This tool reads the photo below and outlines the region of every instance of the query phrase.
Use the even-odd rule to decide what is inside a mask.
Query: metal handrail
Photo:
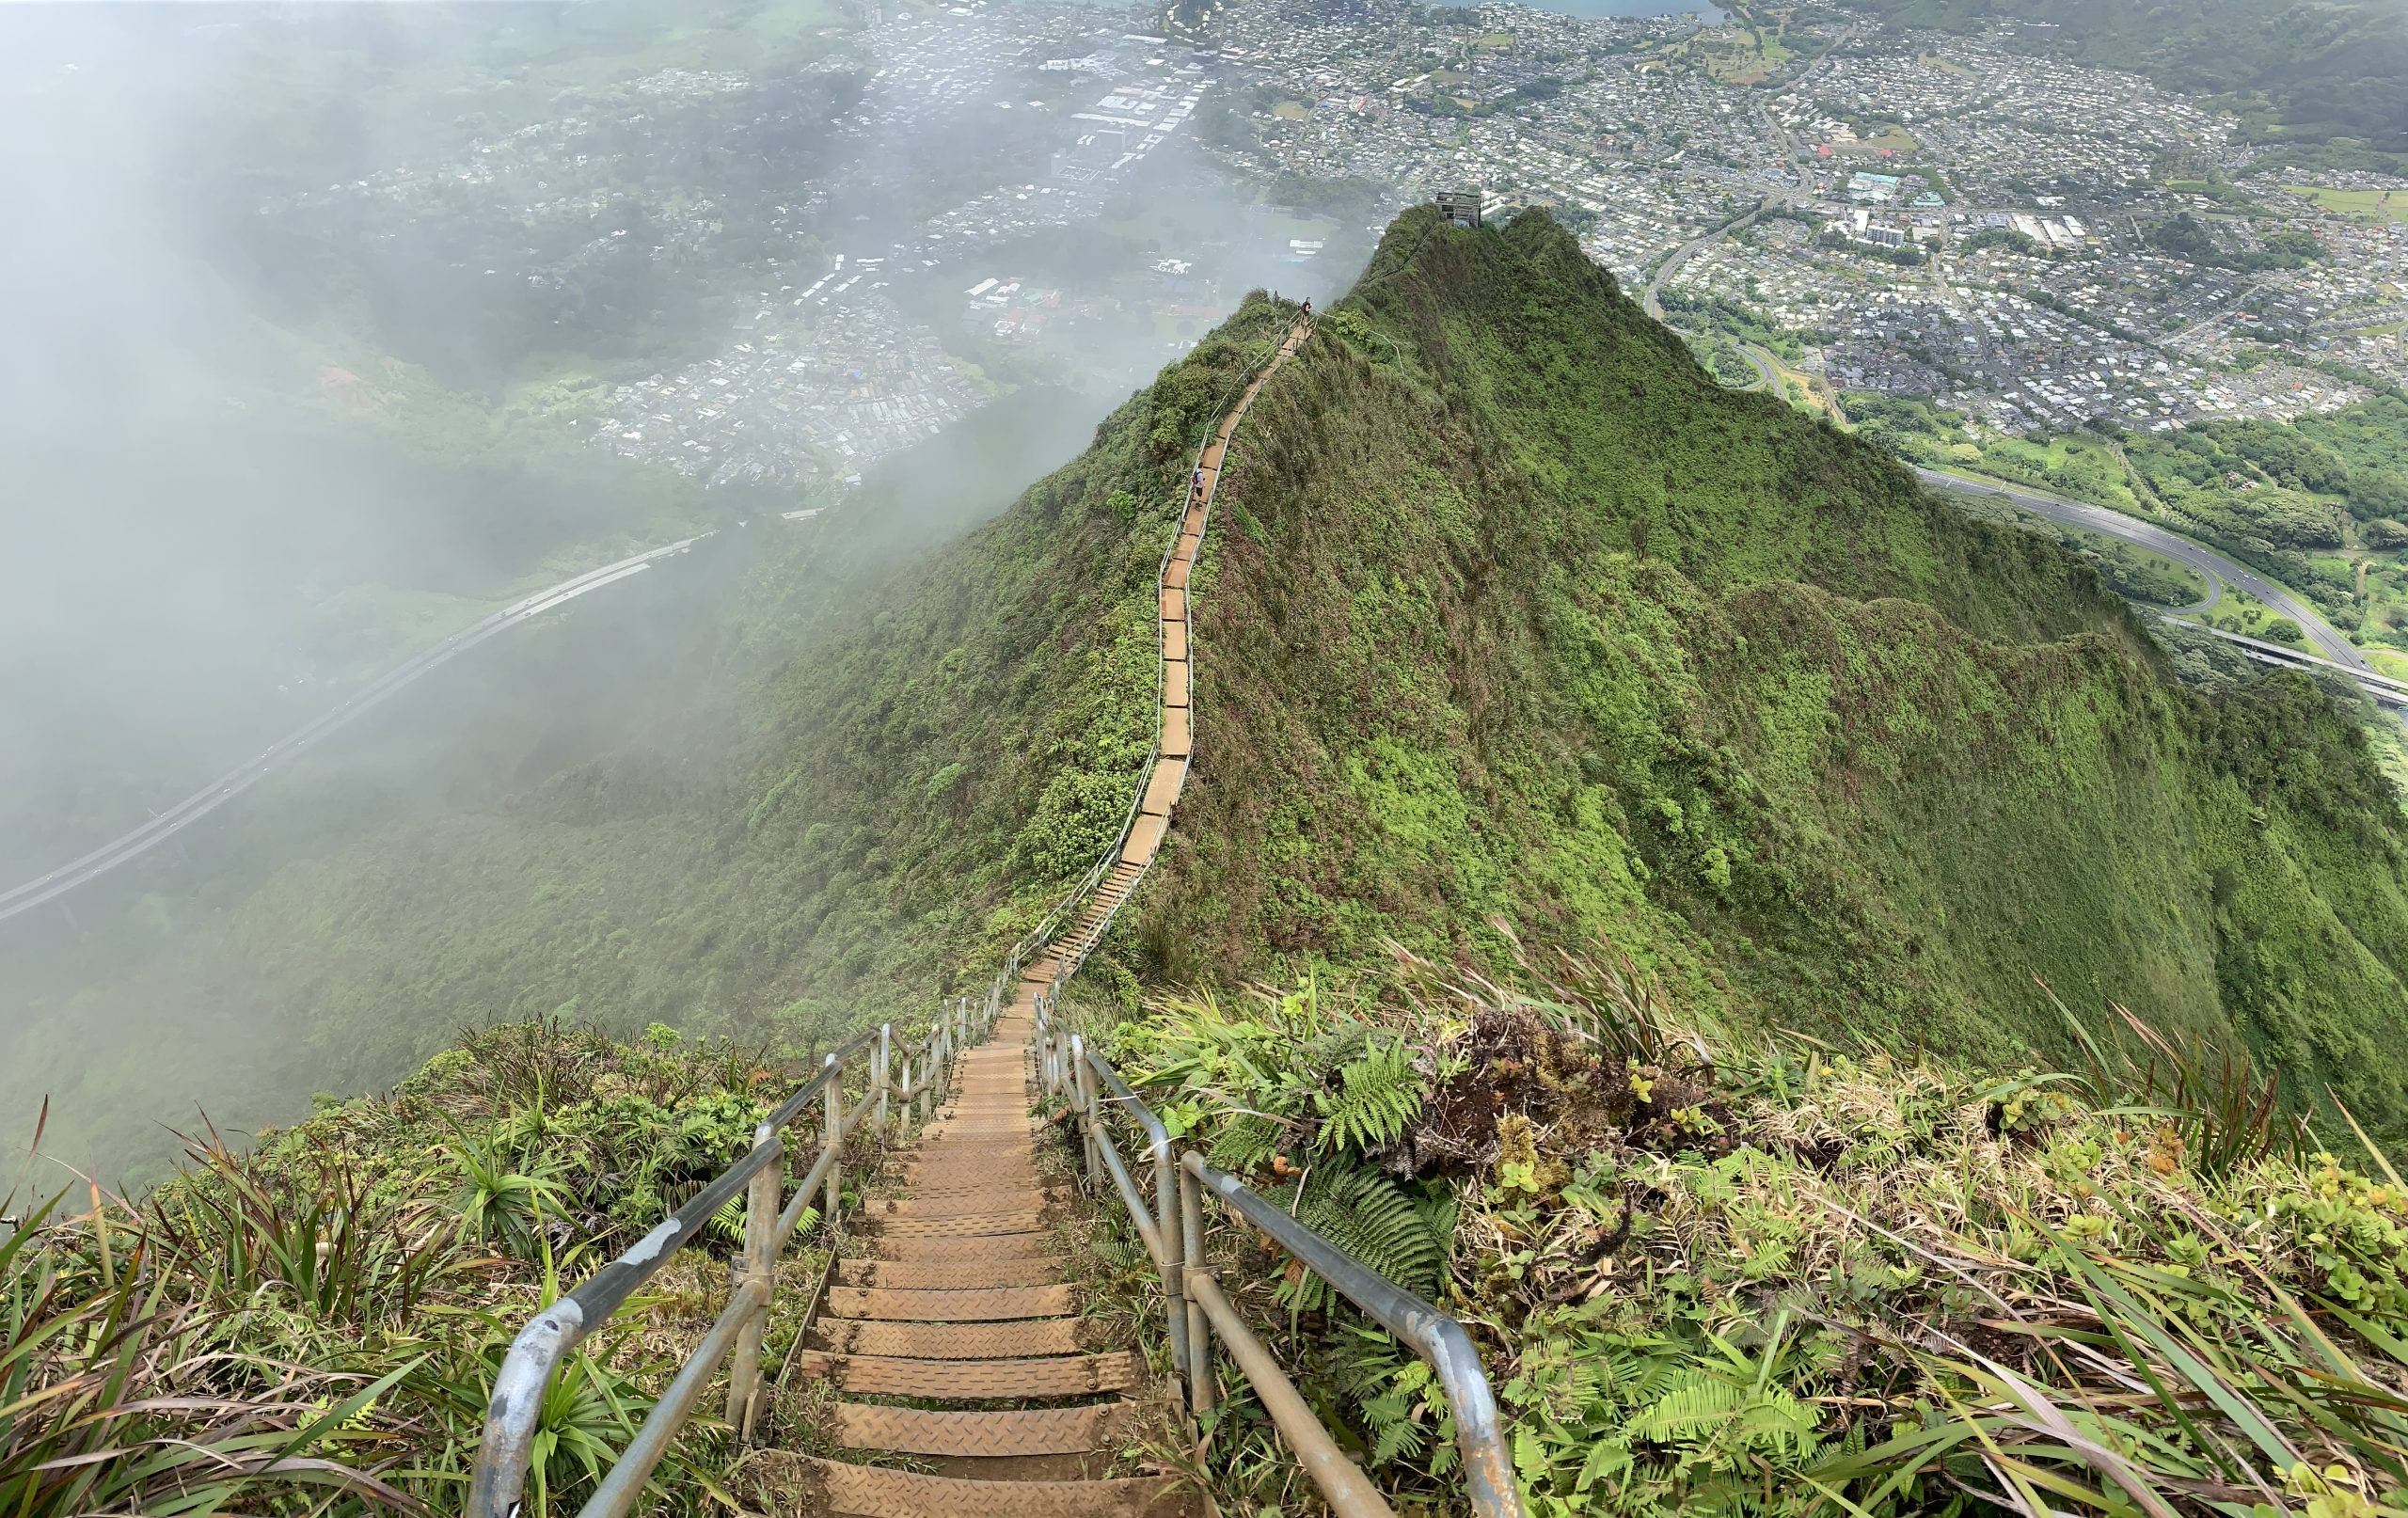
[[[679,1250],[702,1238],[710,1220],[740,1192],[747,1194],[745,1242],[734,1260],[729,1301],[583,1509],[580,1518],[617,1518],[628,1511],[721,1361],[733,1354],[727,1420],[748,1438],[761,1401],[760,1347],[774,1289],[775,1259],[791,1240],[816,1192],[823,1201],[822,1222],[832,1222],[839,1212],[843,1146],[864,1120],[885,1135],[894,1101],[902,1101],[906,1120],[932,1115],[934,1094],[950,1084],[955,1057],[995,1020],[1003,979],[982,1007],[963,998],[940,1012],[923,1037],[897,1050],[891,1022],[870,1030],[824,1056],[819,1070],[761,1121],[749,1150],[642,1240],[534,1316],[515,1337],[494,1382],[466,1510],[473,1518],[515,1518],[519,1511],[544,1395],[560,1364]],[[786,1130],[816,1099],[824,1107],[822,1146],[789,1204],[781,1209]],[[843,1079],[850,1062],[866,1049],[870,1054],[863,1096],[848,1105]],[[902,1055],[902,1079],[895,1079],[894,1059]]]
[[[1210,1410],[1217,1392],[1212,1356],[1216,1336],[1238,1363],[1299,1461],[1340,1518],[1379,1518],[1390,1510],[1220,1290],[1206,1257],[1203,1199],[1209,1192],[1410,1348],[1430,1366],[1452,1413],[1471,1509],[1481,1518],[1524,1518],[1502,1421],[1475,1345],[1461,1323],[1399,1286],[1192,1150],[1180,1155],[1162,1122],[1099,1052],[1054,1025],[1049,1000],[1038,999],[1038,1067],[1049,1095],[1066,1098],[1079,1117],[1088,1173],[1106,1172],[1162,1273],[1175,1364],[1182,1360],[1191,1415]],[[1103,1121],[1117,1107],[1147,1131],[1157,1166],[1157,1201],[1148,1208]],[[1176,1169],[1178,1227],[1174,1236],[1165,1171]]]

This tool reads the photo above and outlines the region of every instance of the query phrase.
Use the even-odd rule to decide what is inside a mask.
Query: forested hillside
[[[1898,25],[1968,29],[1993,18],[2046,23],[2052,29],[2026,40],[2094,65],[2136,70],[2170,87],[2194,93],[2256,99],[2289,135],[2313,140],[2336,136],[2361,137],[2382,151],[2408,151],[2408,9],[2397,0],[2180,0],[2173,5],[2136,0],[1867,0],[1866,8]]]

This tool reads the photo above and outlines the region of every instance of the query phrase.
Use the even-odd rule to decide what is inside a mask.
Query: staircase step
[[[1117,1409],[1109,1405],[990,1412],[937,1411],[841,1401],[833,1406],[833,1442],[848,1448],[971,1458],[997,1458],[1085,1453],[1100,1447]]]
[[[1059,1319],[1001,1324],[936,1324],[840,1320],[822,1317],[814,1330],[824,1342],[817,1347],[835,1353],[903,1358],[969,1361],[1079,1354],[1093,1347],[1082,1342],[1080,1320]]]
[[[838,1262],[835,1279],[843,1285],[851,1287],[962,1289],[1055,1285],[1061,1282],[1062,1267],[1051,1258],[974,1258],[923,1262],[848,1259]]]
[[[1196,1510],[1193,1495],[1181,1493],[1175,1478],[1152,1477],[1091,1481],[1072,1480],[999,1481],[958,1478],[884,1467],[853,1465],[806,1456],[806,1472],[818,1483],[826,1512],[845,1518],[1172,1518]]]
[[[926,1165],[904,1165],[896,1173],[896,1182],[916,1192],[947,1193],[981,1190],[996,1195],[1006,1187],[1017,1190],[1037,1190],[1038,1174],[1033,1162],[1004,1160],[981,1162],[949,1160]]]
[[[1038,1210],[1032,1210],[938,1218],[870,1219],[871,1228],[879,1238],[945,1237],[952,1238],[1036,1232],[1041,1225]]]
[[[1130,1352],[1043,1359],[996,1360],[928,1360],[805,1351],[800,1355],[800,1368],[804,1375],[829,1377],[839,1391],[861,1394],[955,1400],[1019,1399],[1082,1396],[1127,1390],[1137,1382],[1135,1358]]]
[[[920,1263],[969,1260],[1051,1258],[1052,1251],[1047,1234],[1032,1230],[1022,1234],[955,1237],[909,1236],[878,1238],[874,1241],[876,1259]]]
[[[870,1199],[863,1204],[863,1215],[876,1217],[945,1217],[974,1214],[991,1210],[1000,1199],[1011,1194],[998,1187],[963,1187],[933,1193],[925,1188],[913,1188],[910,1196]],[[1067,1192],[1032,1186],[1012,1200],[1025,1200],[1031,1205],[1040,1207],[1067,1199]]]
[[[826,1311],[838,1318],[907,1321],[991,1321],[1064,1317],[1075,1310],[1069,1288],[1064,1284],[1048,1286],[947,1289],[924,1289],[834,1287],[829,1289]]]

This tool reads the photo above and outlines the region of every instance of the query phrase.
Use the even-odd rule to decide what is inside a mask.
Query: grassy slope
[[[1325,334],[1263,393],[1244,433],[1203,579],[1198,763],[1169,862],[1118,952],[1184,979],[1257,972],[1277,952],[1360,962],[1388,935],[1439,954],[1496,957],[1492,912],[1544,939],[1608,938],[1675,978],[1687,1002],[1745,1023],[1860,1027],[2003,1062],[2063,1034],[2027,977],[2036,971],[2084,1009],[2115,998],[2163,1026],[2214,1036],[2241,1024],[2305,1096],[2330,1081],[2393,1124],[2408,1113],[2381,1039],[2400,1013],[2408,929],[2399,822],[2355,736],[2305,690],[2274,683],[2215,704],[2177,688],[2120,608],[2071,557],[1933,506],[1879,453],[1759,397],[1723,392],[1543,219],[1473,235],[1404,222],[1353,304],[1380,334],[1353,344]]]

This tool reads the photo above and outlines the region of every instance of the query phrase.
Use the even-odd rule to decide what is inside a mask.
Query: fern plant
[[[1312,1092],[1312,1103],[1323,1120],[1318,1142],[1326,1152],[1377,1150],[1400,1140],[1418,1115],[1425,1097],[1420,1076],[1414,1064],[1412,1051],[1401,1036],[1365,1034],[1363,1053],[1337,1069],[1334,1090],[1326,1087]]]
[[[1414,1195],[1389,1176],[1346,1162],[1326,1162],[1273,1197],[1291,1209],[1292,1215],[1340,1249],[1395,1284],[1425,1297],[1435,1295],[1448,1253],[1449,1241],[1441,1236]],[[1332,1289],[1319,1276],[1299,1267],[1284,1279],[1277,1293],[1282,1304],[1298,1312],[1326,1310],[1334,1296]]]

